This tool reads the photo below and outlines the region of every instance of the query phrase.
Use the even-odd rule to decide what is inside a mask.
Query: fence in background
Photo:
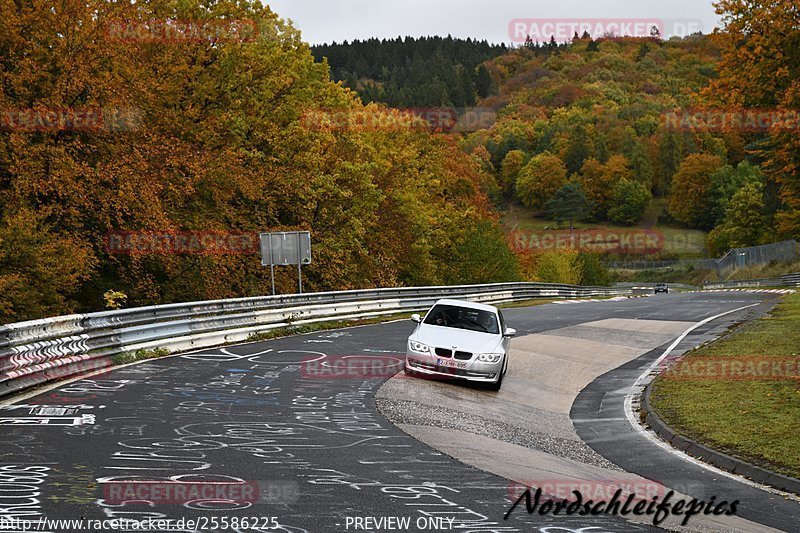
[[[798,258],[798,245],[796,241],[790,240],[770,244],[752,247],[731,249],[723,256],[717,259],[696,259],[649,261],[609,261],[603,263],[607,268],[629,270],[651,270],[671,268],[678,266],[691,265],[698,269],[713,270],[720,274],[736,269],[743,268],[747,266],[762,265],[772,262],[790,262]]]
[[[627,288],[587,287],[540,283],[505,283],[469,286],[377,289],[261,297],[173,304],[85,314],[76,314],[0,326],[0,397],[34,386],[110,367],[114,355],[144,349],[164,348],[176,352],[245,341],[253,334],[277,328],[323,321],[372,317],[429,308],[437,299],[451,297],[495,304],[539,298],[563,298],[628,295],[632,292]]]
[[[608,269],[629,270],[649,270],[666,269],[686,265],[693,265],[695,268],[713,270],[717,267],[717,259],[685,259],[683,260],[673,260],[651,261],[644,260],[626,261],[604,261],[603,263]]]
[[[732,249],[721,258],[717,260],[717,271],[721,272],[750,266],[767,264],[773,261],[780,262],[791,262],[797,258],[797,241],[791,240],[759,246]]]

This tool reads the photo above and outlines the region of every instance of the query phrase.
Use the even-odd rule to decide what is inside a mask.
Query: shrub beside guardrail
[[[539,283],[502,283],[469,286],[378,289],[314,293],[171,304],[103,312],[62,316],[0,326],[0,397],[37,385],[78,375],[112,366],[112,358],[118,354],[158,348],[177,352],[245,341],[250,335],[286,326],[324,321],[372,317],[427,308],[440,298],[452,297],[495,304],[539,298],[562,298],[625,295],[632,293],[629,288],[588,287]]]

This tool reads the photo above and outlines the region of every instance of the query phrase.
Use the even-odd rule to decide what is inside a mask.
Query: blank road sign
[[[311,263],[311,249],[310,232],[306,231],[266,233],[260,234],[260,246],[263,266],[268,266],[299,265],[297,264],[307,265]]]

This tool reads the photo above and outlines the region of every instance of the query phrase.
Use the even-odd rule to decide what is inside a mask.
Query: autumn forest
[[[590,284],[609,282],[597,256],[568,250],[545,258],[513,250],[500,219],[511,204],[538,214],[557,213],[580,199],[582,220],[637,228],[652,205],[663,205],[662,222],[706,232],[706,253],[713,256],[731,248],[800,237],[800,139],[796,114],[800,106],[800,24],[794,0],[716,2],[724,27],[710,36],[629,38],[576,36],[567,43],[529,43],[514,46],[442,37],[359,41],[310,47],[296,29],[259,1],[113,2],[98,0],[0,2],[0,323],[107,308],[109,290],[124,295],[124,306],[267,294],[270,270],[261,266],[256,246],[220,253],[123,253],[109,245],[109,236],[137,232],[256,235],[259,231],[310,230],[313,238],[313,262],[305,270],[307,290],[538,280],[550,282],[549,269],[572,268],[572,281]],[[491,122],[464,129],[443,128],[419,116],[421,108],[440,111],[478,109],[491,115]],[[772,117],[768,124],[710,123],[715,113],[739,118],[754,110]],[[296,273],[291,269],[277,269],[278,292],[294,292]],[[195,21],[196,28],[155,27],[153,21]]]

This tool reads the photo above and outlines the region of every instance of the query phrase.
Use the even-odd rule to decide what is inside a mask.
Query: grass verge
[[[324,321],[307,324],[277,328],[252,334],[244,341],[249,343],[302,334],[312,333],[318,331],[337,329],[362,325],[367,325],[405,319],[410,319],[411,313],[403,312],[388,315],[355,319]],[[501,309],[511,308],[530,307],[552,303],[552,299],[533,299],[524,301],[507,303],[496,305]],[[606,299],[612,297],[594,297],[593,299]],[[418,312],[422,314],[423,310]]]
[[[396,313],[394,314],[356,319],[324,321],[306,324],[271,329],[263,332],[253,333],[246,339],[246,343],[263,341],[272,339],[333,329],[338,329],[355,326],[375,324],[407,318],[411,318],[409,313]]]
[[[665,208],[665,203],[654,201],[650,209],[656,213],[650,213],[645,218],[650,220],[651,224],[645,224],[646,220],[636,226],[622,226],[607,222],[575,222],[575,229],[579,231],[584,230],[597,230],[612,233],[645,229],[659,231],[663,236],[663,248],[661,252],[675,258],[695,258],[706,257],[706,242],[707,234],[703,231],[666,225],[657,223],[658,216]],[[567,224],[559,226],[557,222],[544,217],[537,211],[515,203],[509,205],[502,218],[503,225],[506,231],[537,232],[550,230],[569,229]]]
[[[653,282],[680,283],[696,286],[702,286],[705,281],[717,281],[718,279],[713,271],[701,269],[696,269],[691,265],[686,265],[675,268],[655,270],[611,270],[611,276],[614,281],[639,283]]]
[[[794,370],[777,377],[772,369],[761,373],[758,379],[726,372],[710,378],[705,370],[694,375],[666,372],[657,378],[652,388],[651,403],[656,413],[677,432],[705,445],[768,469],[800,479],[800,382],[795,365]],[[800,294],[787,295],[769,316],[734,329],[717,341],[700,347],[688,354],[678,368],[689,369],[721,369],[725,363],[739,362],[745,365],[750,361],[774,363],[780,361],[796,361],[800,351]],[[783,368],[792,369],[790,362]]]
[[[149,349],[151,350],[140,349],[133,352],[126,352],[114,355],[112,359],[113,366],[127,364],[142,360],[164,357],[171,353],[168,349],[164,348]]]

